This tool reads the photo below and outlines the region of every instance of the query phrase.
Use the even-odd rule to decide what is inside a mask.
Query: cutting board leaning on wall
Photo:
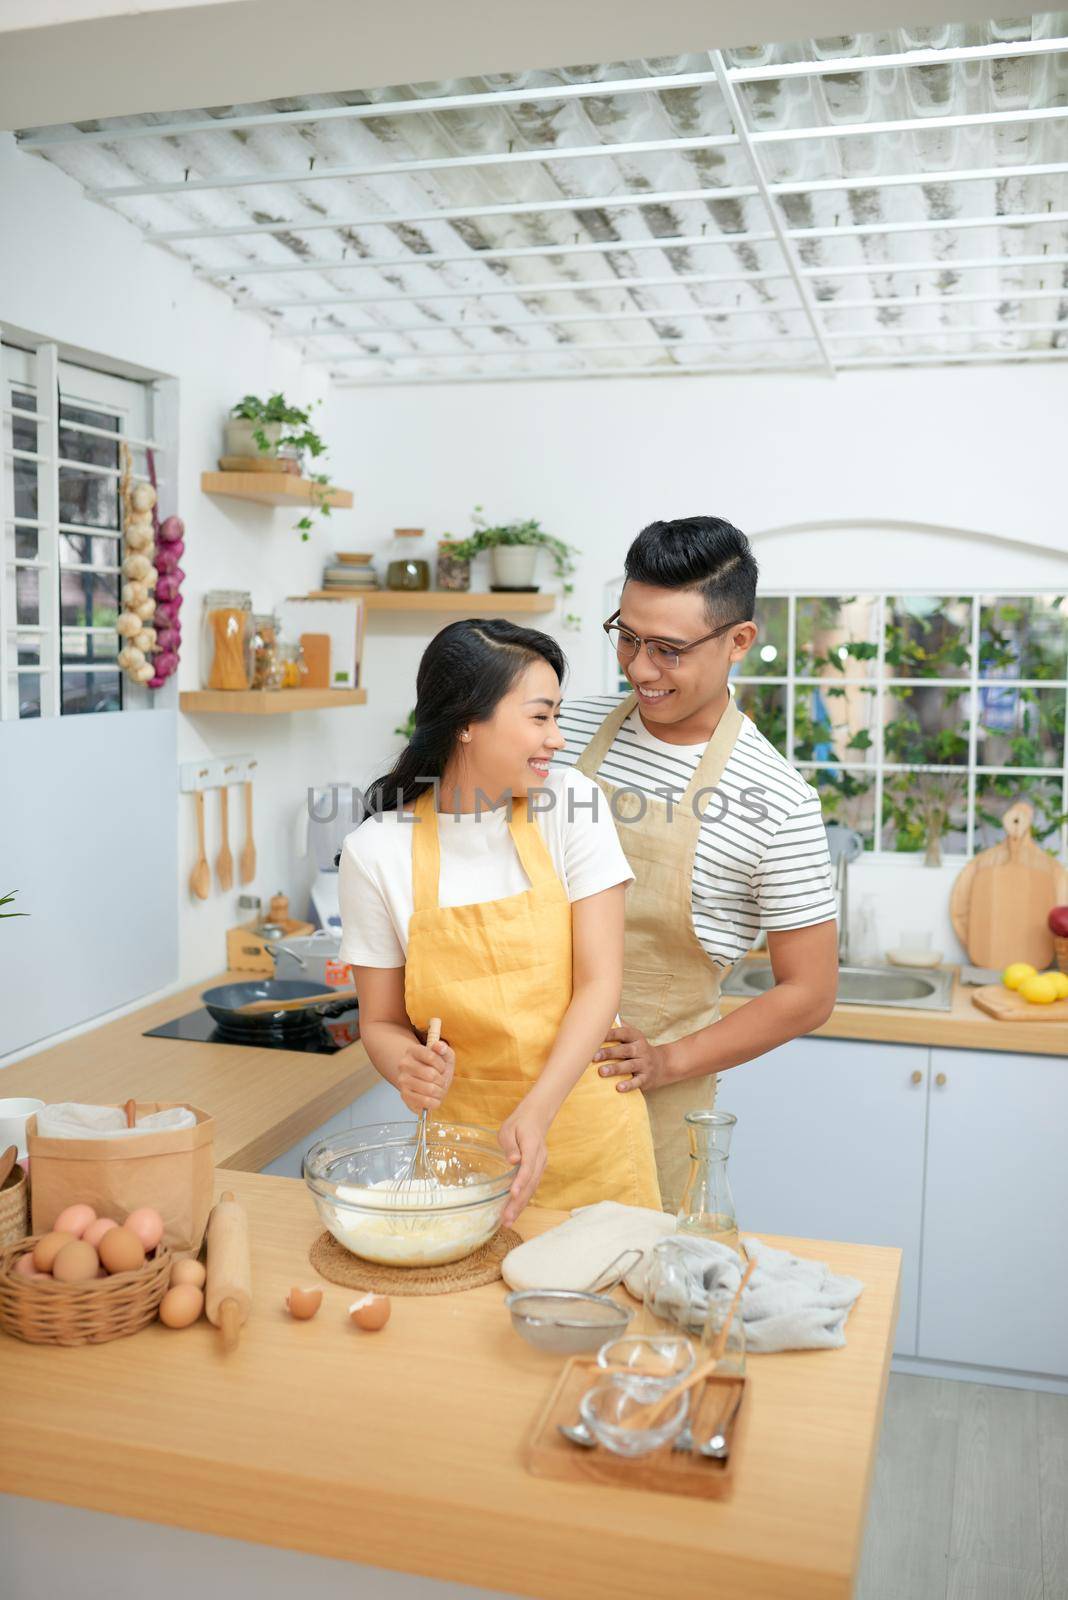
[[[1033,807],[1020,801],[1004,813],[1005,841],[974,856],[957,877],[949,900],[953,928],[974,965],[999,969],[1012,962],[1027,962],[1041,971],[1053,961],[1054,947],[1047,920],[1051,907],[1068,902],[1068,871],[1032,838]]]

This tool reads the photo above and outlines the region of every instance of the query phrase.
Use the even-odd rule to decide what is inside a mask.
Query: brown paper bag
[[[159,1211],[164,1221],[164,1243],[175,1252],[198,1251],[213,1200],[213,1118],[195,1106],[188,1106],[198,1120],[193,1128],[146,1133],[137,1138],[105,1139],[54,1138],[38,1136],[36,1115],[27,1122],[33,1233],[49,1232],[62,1209],[75,1202],[86,1202],[101,1216],[109,1216],[121,1223],[135,1209],[149,1205]],[[137,1118],[181,1104],[172,1102],[137,1102]]]

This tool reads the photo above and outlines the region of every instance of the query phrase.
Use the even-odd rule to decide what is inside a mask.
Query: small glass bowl
[[[682,1430],[690,1410],[690,1391],[683,1392],[669,1414],[654,1427],[633,1426],[629,1423],[639,1409],[648,1403],[614,1380],[592,1387],[582,1397],[579,1410],[582,1421],[602,1446],[616,1455],[627,1458],[637,1458],[651,1453],[675,1438]]]
[[[629,1336],[604,1344],[598,1352],[597,1366],[610,1373],[616,1383],[645,1402],[659,1398],[691,1374],[697,1358],[692,1343],[686,1337],[658,1334]]]

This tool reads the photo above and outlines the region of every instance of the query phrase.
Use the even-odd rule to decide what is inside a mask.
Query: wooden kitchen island
[[[5,1449],[0,1455],[0,1491],[250,1542],[220,1547],[217,1593],[234,1593],[230,1568],[252,1544],[352,1561],[351,1595],[430,1594],[432,1585],[396,1589],[380,1568],[510,1594],[576,1600],[714,1596],[721,1600],[812,1600],[850,1595],[859,1559],[897,1311],[899,1250],[779,1238],[771,1240],[861,1278],[867,1286],[849,1319],[845,1349],[750,1357],[750,1422],[730,1499],[709,1501],[536,1479],[523,1467],[523,1443],[562,1362],[533,1350],[512,1331],[501,1284],[440,1297],[394,1298],[392,1319],[382,1334],[360,1334],[346,1319],[352,1292],[328,1283],[317,1319],[294,1324],[282,1308],[289,1286],[317,1281],[306,1254],[321,1228],[304,1185],[290,1179],[219,1172],[218,1188],[233,1187],[249,1209],[255,1304],[237,1351],[227,1357],[208,1323],[178,1334],[155,1324],[134,1338],[74,1349],[27,1345],[0,1335],[0,1392],[4,1394]],[[20,1541],[19,1500],[3,1501],[5,1568],[25,1582],[35,1559]],[[151,1593],[160,1598],[189,1594],[180,1569],[167,1562],[152,1572]],[[529,1209],[518,1224],[526,1237],[553,1225],[563,1214]],[[123,1564],[122,1523],[97,1518],[114,1529],[114,1568]],[[69,1593],[105,1593],[87,1582]]]

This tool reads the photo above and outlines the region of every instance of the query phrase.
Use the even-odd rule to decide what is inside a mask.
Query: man
[[[713,1105],[717,1075],[823,1024],[834,1006],[837,969],[836,902],[818,794],[739,711],[727,685],[730,670],[753,645],[757,565],[745,535],[720,518],[695,517],[650,524],[628,550],[620,611],[605,624],[633,694],[569,700],[559,718],[568,743],[557,759],[594,777],[609,800],[635,880],[628,893],[622,1020],[599,1055],[602,1075],[619,1076],[618,1092],[641,1089],[648,1098],[664,1209],[678,1210],[689,1164],[685,1112]],[[719,994],[721,977],[751,946],[760,928],[765,928],[775,986],[720,1021]]]

